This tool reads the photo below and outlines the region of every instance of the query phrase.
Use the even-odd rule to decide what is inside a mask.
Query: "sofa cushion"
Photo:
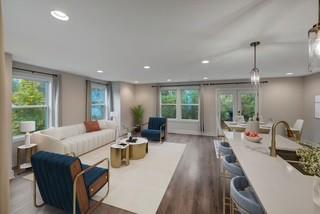
[[[109,120],[98,120],[98,122],[101,130],[102,129],[116,129],[117,127],[117,123],[115,121]]]
[[[99,125],[98,121],[87,121],[83,122],[85,126],[86,130],[86,132],[93,132],[101,130],[99,126]]]
[[[115,130],[111,129],[104,129],[99,131],[86,133],[68,138],[65,139],[61,141],[64,146],[65,150],[64,152],[66,153],[73,152],[77,155],[79,155],[104,145],[115,140]]]
[[[106,169],[98,167],[95,167],[85,172],[84,176],[85,180],[85,184],[87,189],[87,191],[90,197],[94,195],[97,192],[107,183],[108,179],[108,169]],[[83,170],[91,166],[83,164],[82,163],[82,168]]]
[[[42,134],[48,135],[57,139],[60,140],[74,136],[85,133],[86,132],[85,127],[83,123],[79,124],[55,128],[51,128],[41,131]]]

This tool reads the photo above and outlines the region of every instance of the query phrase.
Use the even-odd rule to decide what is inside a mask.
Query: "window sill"
[[[185,119],[168,119],[169,122],[180,122],[195,123],[199,123],[200,121],[199,120]]]
[[[14,136],[12,139],[12,143],[16,144],[15,143],[23,142],[25,140],[25,136],[24,135],[20,135],[18,136]]]

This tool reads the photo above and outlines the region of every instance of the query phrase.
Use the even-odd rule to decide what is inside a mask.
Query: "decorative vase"
[[[132,136],[131,132],[128,132],[127,137],[128,138],[130,138]]]
[[[250,121],[248,124],[248,130],[250,131],[259,132],[259,121]]]
[[[314,176],[313,183],[313,200],[316,206],[320,209],[320,177],[316,176]]]

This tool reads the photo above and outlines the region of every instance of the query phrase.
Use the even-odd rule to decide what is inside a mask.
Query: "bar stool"
[[[249,184],[245,176],[238,176],[233,178],[232,179],[230,183],[231,205],[231,213],[234,214],[235,212],[235,208],[234,206],[235,204],[238,210],[241,214],[263,214],[264,212],[262,206],[259,204],[257,199],[255,195],[249,188]]]
[[[229,197],[226,197],[226,182],[227,178],[229,180],[237,176],[243,176],[244,174],[241,168],[237,163],[237,159],[236,158],[234,155],[227,155],[223,157],[223,175],[219,177],[222,177],[223,181],[222,186],[223,184],[223,213],[225,213],[225,206],[228,205],[232,205],[231,204],[231,201]],[[226,199],[230,201],[230,203],[226,203]],[[228,172],[228,174],[225,173]],[[230,210],[231,208],[231,206],[230,206]]]
[[[222,156],[234,154],[233,153],[229,143],[224,141],[222,142],[220,142],[219,145],[219,159]]]

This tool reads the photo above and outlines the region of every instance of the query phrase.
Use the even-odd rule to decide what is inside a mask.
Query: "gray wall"
[[[68,125],[80,123],[86,120],[85,114],[86,110],[86,78],[84,77],[71,74],[67,73],[61,73],[61,117],[62,125]]]
[[[304,109],[304,113],[303,117],[305,121],[303,138],[309,140],[309,141],[318,143],[320,146],[320,119],[316,119],[314,114],[315,110],[315,97],[316,95],[320,95],[320,73],[319,73],[304,77],[304,99],[302,100]]]
[[[294,77],[290,78],[282,78],[268,79],[269,83],[261,86],[261,113],[266,121],[271,118],[274,120],[285,120],[292,124],[297,120],[295,119],[304,118],[302,101],[304,96],[304,79],[301,77]],[[231,85],[222,87],[214,86],[204,86],[204,111],[205,135],[216,135],[217,127],[217,112],[216,99],[217,89],[222,88],[238,88],[238,85]],[[135,89],[136,93],[136,104],[143,104],[146,112],[145,119],[146,121],[149,116],[155,115],[156,109],[156,90],[149,85],[136,85]],[[199,134],[199,124],[190,124],[190,122],[169,122],[169,132],[178,133]],[[244,85],[240,88],[250,88],[250,85]]]

